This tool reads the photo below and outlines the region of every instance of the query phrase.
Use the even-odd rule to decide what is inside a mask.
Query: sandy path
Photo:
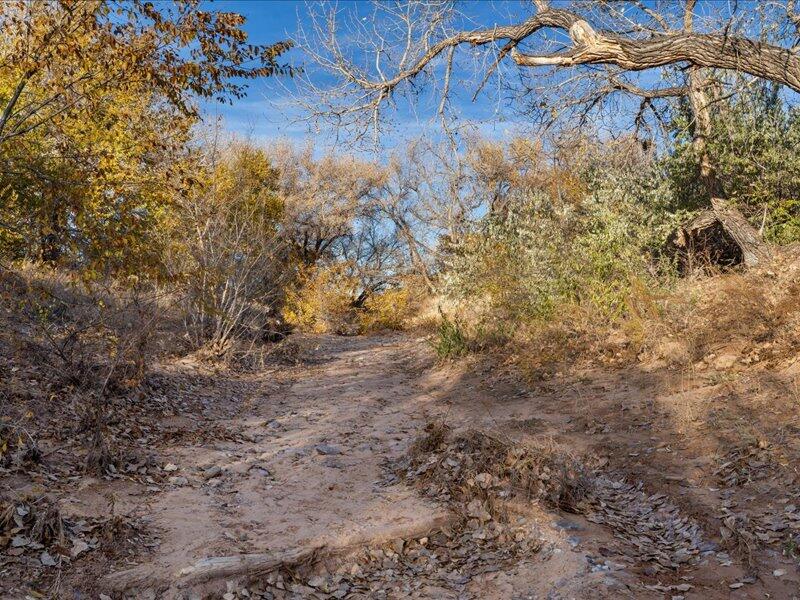
[[[427,422],[440,419],[461,430],[471,427],[493,430],[516,438],[553,437],[576,451],[591,450],[594,435],[583,435],[582,404],[595,393],[615,407],[622,397],[630,408],[646,395],[638,388],[646,384],[618,376],[601,382],[587,379],[536,393],[484,363],[470,362],[455,367],[435,367],[429,349],[422,340],[395,335],[354,338],[327,336],[304,339],[304,361],[299,366],[247,376],[206,380],[210,391],[201,417],[191,413],[181,416],[207,428],[220,426],[236,435],[175,445],[160,452],[174,482],[155,494],[139,488],[117,490],[119,505],[133,507],[148,503],[149,526],[159,533],[160,543],[151,553],[140,556],[132,568],[109,574],[105,580],[122,596],[140,598],[218,598],[231,577],[245,582],[252,573],[240,568],[232,575],[195,585],[192,568],[218,556],[237,562],[244,556],[259,560],[322,546],[329,548],[362,548],[369,542],[419,537],[448,519],[448,512],[404,483],[385,485],[386,462],[402,456]],[[745,577],[737,562],[723,569],[712,551],[698,565],[677,571],[652,573],[619,543],[617,532],[576,515],[558,514],[531,503],[525,514],[543,550],[494,567],[483,560],[478,571],[464,573],[463,582],[450,588],[417,585],[412,593],[374,597],[465,598],[687,598],[728,598],[729,584]],[[780,597],[792,584],[787,580],[781,587],[749,585],[734,597]],[[303,592],[285,597],[330,597]],[[636,421],[625,415],[621,426]]]
[[[150,505],[151,526],[161,531],[162,542],[156,553],[135,569],[111,576],[119,587],[161,588],[175,580],[179,572],[202,558],[247,553],[279,553],[299,546],[342,545],[352,540],[398,536],[398,531],[421,529],[443,517],[443,510],[425,501],[406,486],[379,487],[384,461],[398,456],[436,408],[434,398],[420,389],[417,378],[426,359],[420,345],[404,338],[321,338],[312,363],[290,387],[257,395],[259,380],[251,381],[250,397],[235,416],[222,423],[240,432],[249,442],[217,442],[197,447],[178,446],[161,454],[179,468],[171,476],[186,477],[187,483],[155,496]],[[219,468],[219,476],[208,478]]]

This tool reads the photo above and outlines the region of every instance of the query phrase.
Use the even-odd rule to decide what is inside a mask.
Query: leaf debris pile
[[[608,527],[627,547],[624,553],[660,568],[677,569],[680,565],[697,562],[704,546],[701,527],[694,520],[682,515],[679,509],[663,494],[646,494],[641,483],[629,483],[589,469],[584,463],[555,446],[505,441],[484,432],[470,431],[455,435],[445,425],[428,424],[425,435],[416,441],[402,470],[402,476],[422,487],[425,494],[462,506],[467,518],[490,518],[501,514],[509,500],[540,501],[552,508],[584,514],[589,520]]]
[[[399,465],[400,476],[421,488],[424,494],[466,509],[466,516],[472,517],[477,499],[492,516],[501,516],[507,502],[512,500],[541,501],[554,508],[573,512],[591,489],[591,476],[584,464],[552,444],[539,446],[502,440],[486,432],[473,430],[455,435],[446,425],[428,424],[424,434],[413,445],[404,463]]]
[[[528,497],[542,498],[558,506],[572,506],[585,492],[583,472],[578,462],[564,459],[556,453],[523,447],[512,447],[485,433],[475,432],[453,437],[448,427],[429,425],[400,464],[396,464],[392,482],[407,478],[422,486],[426,493],[443,501],[456,517],[451,525],[431,532],[422,537],[398,538],[379,546],[366,548],[352,555],[333,573],[318,572],[311,576],[301,576],[296,570],[286,569],[269,574],[260,582],[265,588],[248,590],[249,597],[274,598],[321,598],[464,597],[474,577],[513,566],[540,553],[547,554],[538,529],[532,520],[514,512],[505,502],[523,493]],[[230,598],[245,597],[230,590]]]
[[[671,569],[675,569],[684,564],[696,563],[704,549],[702,530],[697,522],[681,514],[679,509],[671,503],[665,494],[658,493],[650,495],[643,491],[642,484],[632,484],[599,475],[594,480],[591,492],[580,508],[587,514],[587,520],[612,528],[615,536],[626,544],[637,560]]]
[[[138,522],[118,515],[107,519],[81,519],[73,520],[64,518],[57,504],[45,496],[35,498],[7,501],[0,500],[0,565],[16,565],[28,568],[61,567],[96,549],[102,549],[107,555],[130,554],[132,549],[153,545],[145,537],[141,526]]]
[[[513,526],[502,525],[494,521],[481,525],[468,521],[457,522],[453,527],[440,529],[420,538],[396,539],[383,545],[364,549],[346,559],[335,572],[318,571],[314,574],[303,576],[290,570],[272,572],[260,582],[261,587],[250,587],[248,596],[271,599],[302,598],[333,598],[342,599],[414,597],[426,598],[433,597],[445,598],[470,597],[468,587],[475,577],[513,566],[539,552],[543,547],[531,523],[520,518]],[[241,593],[230,598],[244,598]]]

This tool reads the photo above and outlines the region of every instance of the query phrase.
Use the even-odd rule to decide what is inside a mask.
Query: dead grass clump
[[[750,572],[754,572],[756,564],[756,551],[758,547],[758,543],[751,529],[751,524],[746,516],[741,514],[737,515],[730,514],[723,519],[723,525],[720,529],[720,533],[724,547],[734,556],[740,560]]]
[[[8,502],[0,510],[0,537],[23,535],[30,540],[45,547],[53,545],[63,546],[66,540],[65,529],[65,523],[57,504],[46,497],[42,496],[38,498]]]
[[[10,423],[0,423],[0,467],[7,468],[18,468],[38,463],[42,460],[42,453],[35,439],[24,427]]]
[[[489,513],[497,513],[501,504],[507,500],[542,501],[554,508],[575,512],[578,504],[589,492],[591,479],[583,464],[553,444],[534,445],[503,440],[488,433],[474,430],[455,434],[444,425],[428,424],[424,435],[413,444],[404,475],[426,491],[430,495],[469,506],[475,498],[484,502]]]
[[[436,451],[445,441],[450,432],[450,428],[445,423],[439,422],[428,422],[424,429],[424,433],[416,438],[412,444],[409,453],[413,460],[418,460],[431,453]]]
[[[698,360],[710,353],[726,348],[753,348],[761,361],[765,358],[778,359],[792,352],[800,335],[800,257],[796,249],[787,248],[769,264],[761,268],[683,282],[674,293],[664,300],[664,317],[651,328],[650,345],[655,348],[665,333],[681,339],[691,351],[691,360]]]
[[[46,546],[53,544],[63,545],[65,540],[65,525],[59,508],[55,503],[49,502],[42,502],[36,507],[34,523],[31,529],[31,539]]]
[[[45,366],[64,384],[81,389],[101,389],[113,392],[124,392],[137,386],[146,371],[152,349],[153,332],[160,314],[158,291],[137,283],[109,281],[89,282],[72,275],[52,271],[37,265],[20,264],[14,271],[5,269],[0,274],[1,283],[9,306],[16,306],[14,322],[8,324],[15,329],[26,356],[33,353],[38,364]]]
[[[87,473],[98,475],[104,475],[114,466],[115,460],[108,442],[105,436],[100,429],[96,429],[92,436],[89,449],[87,453],[84,467]]]

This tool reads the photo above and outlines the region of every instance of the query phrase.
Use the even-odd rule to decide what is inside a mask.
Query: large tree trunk
[[[432,294],[436,293],[436,288],[428,268],[419,250],[417,241],[412,232],[411,227],[403,216],[396,211],[390,210],[389,214],[405,239],[409,252],[413,267],[422,278],[427,290]]]
[[[689,94],[694,120],[693,147],[699,162],[699,172],[701,180],[709,196],[712,209],[724,229],[741,248],[743,263],[747,266],[754,266],[769,259],[770,251],[760,234],[728,200],[721,182],[718,176],[708,149],[708,138],[711,133],[711,124],[710,99],[708,93],[708,83],[702,71],[696,67],[692,67],[689,72]]]

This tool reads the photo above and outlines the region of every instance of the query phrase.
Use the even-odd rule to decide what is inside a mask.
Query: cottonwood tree
[[[461,160],[447,161],[436,146],[418,140],[410,143],[403,152],[396,153],[391,157],[385,170],[385,177],[374,199],[376,208],[394,227],[397,238],[403,242],[412,269],[421,277],[429,292],[435,290],[435,282],[431,270],[431,261],[434,255],[432,241],[449,230],[448,224],[457,218],[456,213],[463,216],[466,211],[459,212],[456,207],[463,204],[464,198],[450,168],[461,169]]]
[[[351,308],[363,309],[371,297],[389,287],[400,277],[406,273],[407,260],[397,230],[387,224],[378,210],[373,210],[355,220],[350,234],[339,239],[333,253],[336,261],[342,263],[344,275],[354,283],[354,288],[350,290]]]
[[[270,157],[279,175],[277,182],[278,192],[283,200],[285,213],[284,226],[284,235],[292,240],[295,255],[305,266],[311,266],[331,252],[338,241],[351,234],[354,221],[366,214],[371,196],[379,185],[383,175],[379,166],[348,156],[337,156],[330,154],[317,158],[312,147],[297,148],[290,145],[277,145],[270,150]]]
[[[800,52],[795,44],[800,32],[800,16],[793,1],[754,3],[677,2],[611,1],[592,0],[553,4],[545,0],[534,0],[525,19],[515,9],[511,15],[490,14],[482,27],[472,28],[454,3],[434,1],[376,5],[373,14],[330,7],[312,13],[311,26],[299,38],[316,63],[334,77],[334,84],[321,86],[309,78],[303,82],[314,101],[306,104],[310,117],[348,130],[359,137],[371,130],[379,135],[388,109],[399,100],[422,101],[437,97],[437,111],[444,119],[452,109],[451,98],[464,87],[457,77],[466,73],[475,77],[476,96],[492,76],[507,83],[520,107],[532,116],[577,116],[584,122],[623,97],[636,99],[623,105],[634,110],[634,122],[643,128],[658,120],[663,102],[680,96],[688,99],[692,108],[695,152],[711,210],[742,249],[744,262],[753,266],[770,254],[758,233],[729,202],[706,145],[715,101],[730,92],[720,88],[718,74],[730,71],[771,81],[800,93]]]
[[[223,101],[242,96],[247,81],[257,77],[291,73],[291,68],[278,62],[279,55],[291,46],[287,42],[264,46],[248,44],[242,15],[210,9],[193,0],[164,3],[108,0],[20,0],[0,3],[0,172],[0,254],[73,265],[94,276],[131,271],[140,274],[158,270],[157,230],[164,228],[174,208],[174,200],[186,193],[196,175],[187,167],[186,154],[191,142],[191,128],[199,121],[197,102],[201,97]]]
[[[291,68],[278,63],[277,58],[291,46],[285,42],[269,45],[251,45],[243,28],[244,18],[236,13],[202,9],[196,0],[176,0],[168,4],[135,0],[131,2],[112,0],[59,0],[42,2],[19,0],[0,3],[0,28],[4,32],[0,44],[0,146],[32,131],[62,114],[81,111],[87,116],[91,114],[92,101],[107,91],[134,88],[145,82],[167,102],[186,114],[197,114],[194,98],[200,97],[221,100],[243,96],[244,80],[291,72]]]

